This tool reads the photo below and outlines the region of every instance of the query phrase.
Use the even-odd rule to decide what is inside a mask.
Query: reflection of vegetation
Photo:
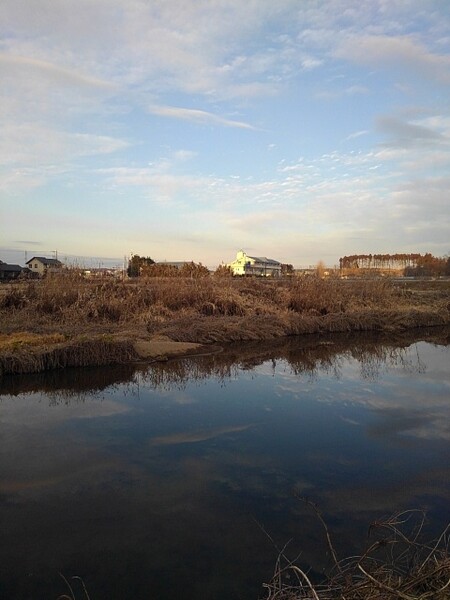
[[[14,396],[26,393],[44,392],[51,398],[61,398],[82,397],[103,390],[108,387],[115,385],[128,383],[134,379],[135,366],[129,365],[115,365],[114,367],[110,366],[78,368],[69,368],[62,370],[56,370],[38,373],[9,375],[2,377],[0,389],[1,393]]]
[[[284,550],[280,552],[273,579],[270,583],[264,585],[267,591],[266,600],[400,600],[448,600],[450,596],[450,558],[448,550],[448,535],[450,528],[450,523],[437,540],[430,542],[422,542],[425,514],[421,511],[409,510],[374,523],[369,528],[369,545],[360,556],[355,556],[339,561],[336,554],[328,528],[317,509],[316,513],[324,528],[329,552],[333,560],[333,567],[323,583],[316,585],[304,570],[285,556]]]
[[[277,361],[285,361],[294,375],[304,375],[315,379],[321,371],[340,378],[343,360],[354,359],[360,364],[361,378],[375,380],[384,368],[396,366],[408,371],[422,372],[425,368],[418,354],[415,362],[408,357],[407,348],[419,341],[425,340],[432,343],[448,344],[449,331],[445,329],[440,331],[410,332],[395,336],[365,334],[337,334],[326,336],[310,336],[299,338],[284,338],[267,342],[249,342],[230,346],[218,354],[174,361],[163,364],[152,365],[143,371],[142,376],[144,382],[154,388],[182,387],[189,381],[206,379],[212,376],[224,381],[228,378],[235,376],[240,369],[251,370],[270,360],[276,368]]]
[[[418,355],[414,362],[407,351],[408,347],[420,341],[448,345],[450,332],[449,328],[415,331],[414,330],[395,335],[366,333],[336,334],[330,335],[281,338],[265,342],[246,342],[229,345],[220,353],[173,360],[144,366],[126,365],[72,369],[25,375],[5,376],[2,380],[1,392],[13,395],[26,392],[43,391],[55,402],[59,400],[67,401],[72,397],[81,397],[117,384],[145,385],[158,390],[183,389],[189,381],[201,381],[213,377],[224,383],[237,375],[240,370],[252,370],[271,360],[275,369],[279,361],[288,365],[292,374],[315,379],[321,372],[340,378],[344,360],[353,359],[359,363],[361,378],[372,380],[378,378],[382,370],[390,366],[400,367],[409,372],[422,372],[425,368]]]

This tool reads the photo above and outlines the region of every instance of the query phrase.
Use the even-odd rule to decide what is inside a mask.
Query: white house
[[[32,272],[42,276],[48,271],[53,271],[60,270],[63,265],[59,260],[51,258],[41,257],[34,257],[25,263]]]
[[[252,275],[266,277],[279,277],[281,274],[281,263],[275,260],[265,257],[255,257],[247,255],[244,251],[241,250],[237,253],[236,260],[227,265],[232,271],[233,275]]]

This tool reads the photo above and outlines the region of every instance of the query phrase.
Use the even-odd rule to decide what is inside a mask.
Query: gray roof
[[[247,255],[248,257],[259,262],[269,264],[277,265],[281,265],[282,264],[278,261],[265,257],[255,257]]]
[[[1,271],[14,272],[20,272],[25,269],[19,265],[15,264],[0,263],[0,269]]]
[[[62,266],[62,263],[58,260],[57,259],[42,257],[36,256],[26,262],[26,265],[34,260],[38,260],[46,266]]]

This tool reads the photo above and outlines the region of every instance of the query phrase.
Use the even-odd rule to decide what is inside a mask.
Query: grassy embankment
[[[184,353],[195,353],[206,351],[204,345],[219,344],[233,341],[271,339],[282,336],[329,332],[356,331],[397,331],[415,327],[446,325],[450,323],[450,282],[432,282],[418,286],[415,282],[397,284],[386,280],[324,280],[314,277],[274,281],[207,277],[199,279],[173,278],[118,282],[91,282],[68,275],[49,279],[0,287],[0,373],[35,372],[53,368],[117,363],[141,359],[157,359]]]

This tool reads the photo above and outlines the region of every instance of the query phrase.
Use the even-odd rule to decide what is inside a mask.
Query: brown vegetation
[[[415,327],[443,325],[450,323],[449,286],[442,282],[439,288],[417,289],[379,279],[356,280],[324,279],[314,276],[279,280],[239,279],[224,276],[162,278],[142,277],[125,281],[90,281],[81,279],[76,273],[68,273],[43,280],[12,284],[0,289],[0,373],[37,370],[69,365],[101,364],[139,358],[139,353],[133,345],[134,341],[163,335],[174,342],[207,343],[224,343],[229,341],[270,339],[281,336],[315,333],[380,330],[399,330]]]
[[[450,523],[438,539],[428,542],[422,541],[425,516],[422,511],[411,510],[400,513],[373,523],[369,529],[369,541],[368,546],[361,555],[338,560],[329,530],[318,509],[309,502],[313,507],[324,529],[328,553],[332,558],[333,566],[331,571],[323,582],[316,585],[306,571],[286,558],[284,551],[280,553],[272,581],[264,586],[267,591],[266,600],[441,600],[450,599],[450,568],[449,541]]]

